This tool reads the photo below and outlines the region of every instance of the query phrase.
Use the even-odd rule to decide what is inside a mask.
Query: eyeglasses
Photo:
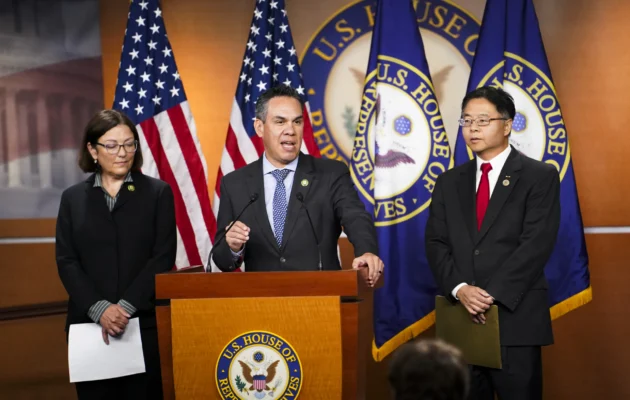
[[[509,120],[509,118],[496,118],[480,117],[475,119],[471,118],[463,118],[458,120],[460,126],[464,127],[468,127],[472,126],[473,122],[476,122],[477,126],[485,126],[489,125],[491,121],[498,120]]]
[[[130,142],[126,142],[123,144],[118,144],[117,142],[109,141],[104,144],[98,142],[95,144],[104,147],[107,152],[112,155],[119,154],[120,148],[124,148],[126,153],[136,153],[138,145],[138,141],[136,140]]]

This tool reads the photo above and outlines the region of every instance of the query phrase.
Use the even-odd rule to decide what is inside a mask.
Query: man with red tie
[[[541,346],[553,344],[553,339],[544,267],[554,247],[560,220],[560,184],[558,172],[553,166],[530,158],[520,153],[508,143],[515,114],[514,100],[506,91],[492,87],[481,87],[467,94],[463,101],[460,123],[466,144],[476,155],[475,159],[442,174],[435,184],[426,232],[426,249],[428,261],[440,290],[453,302],[459,301],[466,309],[475,323],[486,323],[484,314],[492,304],[498,305],[502,361],[502,370],[471,366],[471,399],[493,400],[495,391],[501,400],[542,399],[542,375]]]

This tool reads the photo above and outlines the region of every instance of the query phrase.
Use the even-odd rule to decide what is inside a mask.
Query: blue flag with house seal
[[[373,215],[378,236],[379,254],[385,264],[384,286],[376,291],[374,301],[374,334],[373,356],[379,362],[397,347],[420,333],[434,323],[434,308],[437,289],[425,255],[424,232],[433,188],[438,175],[453,166],[453,159],[431,78],[413,6],[411,0],[380,0],[377,6],[369,60],[350,167],[353,180],[368,211]]]

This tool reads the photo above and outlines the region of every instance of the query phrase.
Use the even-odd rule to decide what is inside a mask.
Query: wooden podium
[[[373,289],[368,287],[364,278],[367,271],[341,270],[312,272],[188,273],[169,273],[156,275],[157,320],[164,394],[165,399],[180,399],[263,398],[294,398],[298,395],[304,399],[365,399],[366,367],[372,337],[371,310],[368,305]]]

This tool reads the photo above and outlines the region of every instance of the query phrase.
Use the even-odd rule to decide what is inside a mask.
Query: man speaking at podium
[[[221,194],[214,248],[210,256],[221,271],[233,271],[245,261],[246,271],[308,271],[341,269],[337,254],[337,242],[343,228],[355,250],[354,268],[368,268],[368,283],[374,285],[382,273],[384,266],[377,254],[377,240],[372,218],[367,212],[354,187],[346,164],[333,160],[315,158],[300,152],[303,136],[303,101],[295,89],[285,85],[271,88],[259,96],[256,105],[255,131],[263,141],[265,153],[256,161],[225,176],[220,185]]]

